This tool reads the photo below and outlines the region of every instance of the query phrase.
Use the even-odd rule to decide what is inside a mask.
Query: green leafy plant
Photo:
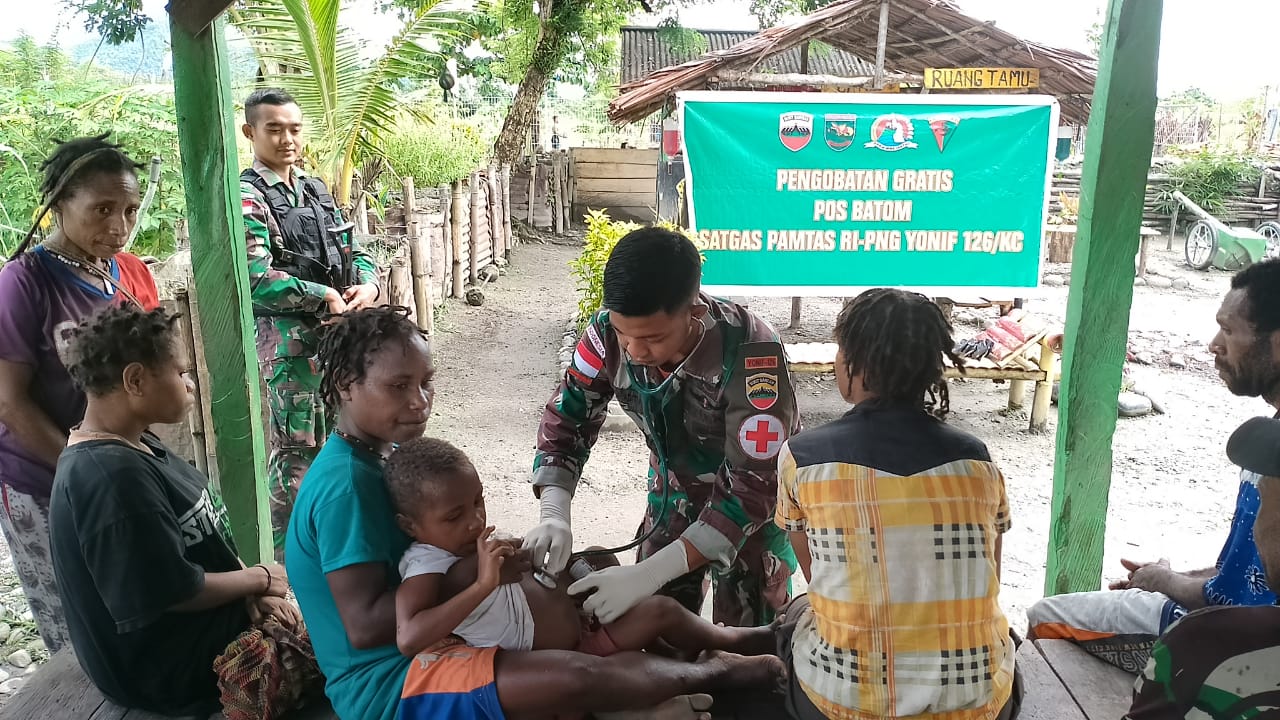
[[[1239,193],[1243,185],[1257,185],[1261,170],[1249,158],[1237,155],[1217,153],[1201,149],[1167,170],[1171,180],[1158,192],[1157,205],[1162,212],[1171,212],[1178,201],[1173,197],[1174,191],[1180,191],[1189,199],[1211,214],[1217,214],[1223,211],[1226,199]]]
[[[385,153],[392,168],[402,177],[414,177],[417,187],[429,187],[460,180],[480,166],[488,150],[488,143],[472,126],[458,122],[445,122],[434,124],[414,122],[403,125],[385,139]]]
[[[569,262],[579,293],[578,310],[576,319],[579,331],[583,330],[588,322],[603,307],[603,278],[605,265],[618,241],[628,233],[646,226],[631,222],[611,220],[605,210],[592,210],[587,217],[583,251],[577,258]],[[663,222],[656,225],[662,228],[687,235],[686,230],[670,223]]]

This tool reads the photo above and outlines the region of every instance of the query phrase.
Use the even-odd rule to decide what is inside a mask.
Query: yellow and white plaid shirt
[[[862,404],[834,423],[794,436],[780,451],[776,523],[785,530],[806,533],[812,561],[809,593],[813,614],[796,628],[793,642],[794,674],[814,704],[833,720],[924,717],[962,720],[996,718],[1011,694],[1015,653],[998,600],[999,580],[995,548],[998,536],[1011,528],[1004,479],[982,442],[917,410]]]

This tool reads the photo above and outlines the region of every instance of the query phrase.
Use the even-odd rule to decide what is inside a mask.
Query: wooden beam
[[[1138,249],[1146,183],[1154,137],[1158,53],[1163,0],[1110,0],[1102,44],[1099,75],[1088,132],[1079,217],[1066,319],[1065,346],[1045,590],[1046,595],[1099,589],[1112,462],[1112,446],[1133,292],[1132,261]]]
[[[883,89],[885,78],[885,60],[888,28],[889,22],[889,0],[881,0],[880,9],[878,31],[877,47],[875,63],[875,74],[873,80],[873,87],[877,90]]]
[[[204,31],[215,19],[234,4],[234,0],[171,0],[168,6],[171,22],[183,28],[192,35],[197,35]]]
[[[885,82],[923,82],[923,76],[918,74],[881,72],[877,81],[877,76],[861,76],[845,77],[816,74],[778,73],[753,73],[728,70],[713,76],[710,81],[739,86],[752,87],[773,87],[802,86],[822,88],[862,88],[869,85],[874,87]]]
[[[200,334],[205,347],[217,350],[205,353],[210,379],[211,414],[216,470],[241,558],[249,564],[273,559],[259,371],[255,343],[255,327],[251,309],[244,227],[242,220],[229,67],[223,19],[195,35],[173,18],[171,24],[176,113],[191,240],[193,273],[200,310]]]

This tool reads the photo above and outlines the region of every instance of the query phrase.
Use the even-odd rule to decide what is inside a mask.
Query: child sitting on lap
[[[415,540],[404,555],[399,566],[402,582],[396,594],[397,643],[402,653],[411,657],[452,634],[477,647],[497,646],[507,650],[574,650],[602,656],[622,651],[646,649],[662,641],[674,649],[687,652],[715,649],[750,655],[773,652],[775,638],[770,628],[730,628],[717,626],[693,614],[668,597],[655,596],[645,600],[615,622],[584,633],[577,608],[563,588],[567,585],[564,576],[553,590],[536,583],[517,554],[518,541],[494,539],[494,528],[488,525],[482,484],[473,465],[463,452],[446,441],[422,437],[399,446],[387,462],[385,476],[401,528]]]

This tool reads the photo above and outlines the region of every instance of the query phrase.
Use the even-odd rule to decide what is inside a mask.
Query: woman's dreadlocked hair
[[[339,315],[327,329],[320,343],[318,357],[322,373],[320,390],[323,401],[332,410],[336,411],[341,405],[341,392],[351,385],[364,379],[369,357],[389,341],[408,341],[413,335],[426,339],[425,333],[408,318],[408,308],[395,306],[381,306]]]
[[[56,203],[67,198],[91,177],[99,173],[116,174],[127,172],[136,176],[137,171],[144,166],[131,159],[122,149],[122,145],[107,141],[111,133],[103,133],[96,136],[75,138],[58,144],[54,151],[39,167],[43,175],[40,189],[42,212],[23,241],[9,259],[13,260],[29,247],[43,219]]]
[[[944,355],[963,371],[961,359],[955,354],[950,324],[938,306],[921,294],[894,289],[882,288],[865,291],[846,304],[838,317],[834,334],[851,377],[860,375],[864,387],[882,402],[921,408],[941,420],[949,411],[949,395],[944,373]]]

